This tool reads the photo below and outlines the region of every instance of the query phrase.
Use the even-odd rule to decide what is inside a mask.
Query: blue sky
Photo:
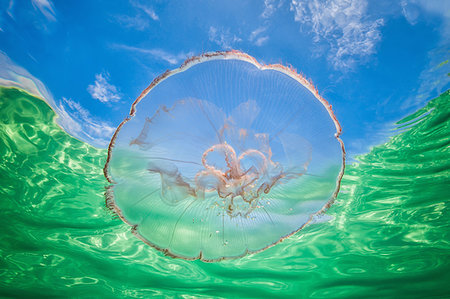
[[[449,64],[445,63],[450,57],[450,1],[442,0],[376,1],[356,0],[174,1],[102,1],[0,0],[0,83],[17,79],[11,72],[33,79],[41,93],[60,115],[59,123],[70,133],[97,146],[105,146],[115,128],[128,113],[132,102],[154,77],[169,69],[177,68],[187,57],[211,51],[237,49],[252,55],[260,62],[291,65],[313,81],[322,96],[331,103],[343,128],[343,139],[350,154],[365,153],[370,146],[383,142],[392,132],[393,122],[422,106],[429,100],[449,88]]]

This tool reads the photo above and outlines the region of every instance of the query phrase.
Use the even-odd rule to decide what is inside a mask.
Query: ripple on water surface
[[[62,297],[139,297],[153,295],[179,296],[184,294],[209,297],[354,297],[358,296],[395,297],[449,297],[450,266],[449,187],[450,101],[449,91],[431,101],[411,119],[426,114],[421,120],[385,144],[373,148],[370,153],[358,157],[359,162],[347,166],[340,195],[327,214],[329,221],[317,221],[304,229],[302,235],[295,235],[276,246],[256,255],[213,264],[172,259],[146,246],[129,232],[129,227],[121,221],[113,218],[104,206],[105,181],[102,173],[106,152],[96,149],[69,136],[53,122],[54,113],[44,102],[15,89],[0,89],[0,152],[4,158],[0,160],[0,206],[0,214],[3,220],[0,224],[0,294],[7,297],[31,297],[39,295]],[[20,119],[14,111],[19,109],[28,117]],[[39,136],[40,142],[35,141],[33,136]]]

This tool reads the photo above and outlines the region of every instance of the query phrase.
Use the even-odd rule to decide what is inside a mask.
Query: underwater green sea
[[[55,113],[45,102],[17,89],[0,88],[0,228],[0,297],[45,298],[138,298],[154,296],[181,298],[397,298],[450,298],[450,91],[445,92],[415,113],[399,121],[388,142],[377,146],[347,165],[340,192],[335,204],[324,215],[295,235],[268,250],[239,259],[212,263],[174,259],[146,245],[130,232],[130,227],[112,214],[105,206],[105,188],[108,184],[102,173],[107,150],[95,148],[70,136],[55,123]]]

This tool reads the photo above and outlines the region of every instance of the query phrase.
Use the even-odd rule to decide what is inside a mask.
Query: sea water
[[[355,158],[356,162],[347,165],[338,198],[327,213],[298,233],[266,251],[239,259],[215,263],[193,262],[168,257],[143,243],[130,232],[130,227],[112,214],[105,206],[104,192],[108,184],[102,173],[107,150],[95,148],[70,136],[55,123],[55,114],[45,102],[17,89],[0,88],[0,295],[4,297],[104,297],[108,298],[161,296],[166,297],[261,297],[330,298],[379,297],[450,297],[450,90],[431,101],[422,109],[398,122],[390,140]]]

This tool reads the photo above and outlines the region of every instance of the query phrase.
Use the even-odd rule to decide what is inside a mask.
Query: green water
[[[55,115],[46,103],[15,89],[0,89],[0,256],[0,294],[4,297],[89,297],[103,297],[110,298],[159,296],[164,297],[226,297],[361,298],[399,298],[450,297],[450,91],[446,92],[413,115],[400,122],[398,126],[406,125],[404,131],[365,155],[358,157],[359,162],[347,166],[338,200],[322,219],[280,244],[261,253],[241,259],[208,264],[200,261],[191,262],[169,258],[149,247],[132,235],[128,226],[117,219],[104,207],[105,180],[102,171],[107,151],[96,149],[71,137],[54,123]]]

